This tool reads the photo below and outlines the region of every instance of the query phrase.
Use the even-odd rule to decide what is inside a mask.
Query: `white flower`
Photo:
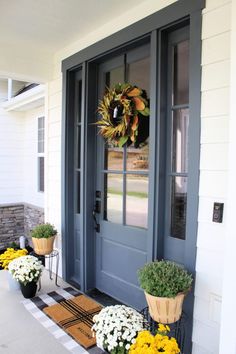
[[[95,315],[93,319],[94,324],[91,330],[96,333],[96,338],[98,346],[103,347],[109,351],[113,350],[117,347],[125,347],[126,351],[130,348],[130,344],[134,342],[134,338],[136,337],[138,332],[143,329],[143,325],[144,321],[143,316],[133,309],[129,307],[122,305],[117,305],[113,306],[109,306],[101,310],[99,314]]]
[[[39,278],[41,275],[43,268],[41,261],[39,261],[36,257],[28,255],[29,256],[23,256],[13,260],[13,261],[9,263],[9,270],[13,276],[13,278],[22,283],[25,285],[26,284],[33,281],[37,282]]]

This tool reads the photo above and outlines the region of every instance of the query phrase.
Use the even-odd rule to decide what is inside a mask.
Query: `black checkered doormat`
[[[71,287],[66,287],[68,288],[61,289],[29,299],[22,301],[25,307],[33,316],[36,319],[62,344],[69,352],[77,354],[84,354],[88,353],[93,354],[100,354],[104,352],[95,346],[91,347],[93,348],[86,349],[82,346],[60,327],[45,314],[50,306],[63,302],[74,299],[82,294]]]

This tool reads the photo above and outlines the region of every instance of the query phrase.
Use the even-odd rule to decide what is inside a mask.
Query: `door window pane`
[[[75,187],[76,193],[76,213],[79,214],[80,212],[80,172],[78,172],[80,171],[76,172],[77,176],[76,183],[76,189]]]
[[[123,148],[121,148],[109,146],[109,144],[106,144],[105,150],[105,154],[104,169],[111,170],[118,170],[122,171],[123,169]]]
[[[187,40],[179,43],[175,45],[173,49],[174,53],[174,63],[173,67],[174,71],[173,76],[173,87],[174,105],[187,104],[189,101],[189,41]]]
[[[39,117],[38,120],[38,153],[44,153],[44,117]]]
[[[144,143],[142,147],[136,148],[132,145],[127,148],[127,158],[126,169],[129,171],[138,171],[136,170],[143,171],[148,171],[149,165],[149,146],[148,139],[145,144]]]
[[[179,177],[172,177],[171,196],[171,228],[170,232],[172,237],[185,240],[186,213],[187,203],[187,177],[183,177],[177,176]]]
[[[110,88],[112,88],[118,83],[122,83],[124,80],[124,66],[119,67],[115,68],[110,71],[106,73],[106,86]]]
[[[81,117],[82,101],[82,80],[80,80],[76,82],[77,86],[77,101],[78,99],[77,106],[77,113],[76,111],[77,118],[77,122],[80,123],[81,121]]]
[[[38,157],[38,189],[40,192],[44,192],[44,157]]]
[[[77,126],[77,149],[76,153],[77,157],[76,160],[77,158],[77,166],[76,166],[79,170],[80,168],[80,157],[81,151],[80,147],[81,143],[81,126]]]
[[[147,228],[148,220],[148,176],[136,175],[127,175],[126,178],[126,224],[132,226],[140,227],[143,228]]]
[[[150,92],[150,58],[148,57],[128,64],[128,82],[132,84],[133,85],[140,87],[142,89],[146,90],[147,95],[149,96]]]
[[[179,109],[174,111],[172,117],[172,172],[183,173],[188,171],[188,153],[187,155],[188,147],[188,137],[189,115],[189,109]]]
[[[105,172],[104,177],[104,219],[108,221],[120,224],[122,224],[123,220],[123,175],[121,174],[106,174]]]

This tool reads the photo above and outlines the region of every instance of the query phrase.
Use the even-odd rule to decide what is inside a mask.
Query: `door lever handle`
[[[95,224],[95,229],[98,234],[100,231],[100,225],[97,221],[96,215],[96,211],[94,209],[92,213]]]

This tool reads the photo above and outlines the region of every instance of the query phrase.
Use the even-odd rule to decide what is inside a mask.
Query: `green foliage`
[[[187,273],[187,271],[180,266],[173,262],[163,260],[161,261],[156,261],[146,264],[143,268],[138,271],[138,276],[140,283],[141,288],[146,292],[151,295],[159,297],[166,297],[170,298],[175,297],[178,293],[183,292],[187,292],[190,288],[193,280],[192,275]]]
[[[113,349],[112,349],[110,353],[113,354],[126,354],[129,352],[124,348],[126,347],[117,347]]]
[[[44,224],[37,225],[32,231],[31,234],[32,237],[37,238],[49,238],[57,234],[57,230],[54,227],[54,226],[48,223]]]
[[[19,243],[18,243],[14,241],[12,242],[11,242],[8,244],[8,248],[12,248],[16,250],[17,249],[19,248]]]

